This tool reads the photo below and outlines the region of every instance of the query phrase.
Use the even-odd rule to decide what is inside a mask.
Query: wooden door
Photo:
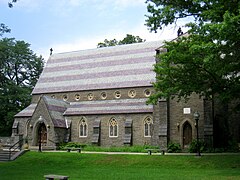
[[[192,128],[190,124],[188,123],[190,122],[186,122],[183,127],[183,147],[185,148],[189,147],[189,146],[192,141]]]
[[[43,123],[41,124],[40,125],[38,131],[38,141],[40,144],[40,141],[42,146],[46,146],[47,142],[47,131],[46,127],[44,123]]]

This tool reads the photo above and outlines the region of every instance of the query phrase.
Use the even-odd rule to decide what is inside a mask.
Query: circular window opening
[[[144,92],[144,94],[147,98],[148,97],[151,95],[151,91],[148,89],[147,88]]]
[[[63,99],[65,102],[68,98],[68,96],[67,95],[63,95]]]
[[[87,96],[88,100],[93,100],[94,96],[92,93],[89,93]]]
[[[136,95],[136,91],[135,90],[131,90],[128,92],[128,96],[132,98],[134,98]]]
[[[80,95],[78,94],[75,95],[75,100],[78,101],[80,100]]]
[[[121,96],[121,95],[120,91],[115,91],[115,98],[119,99]]]
[[[106,92],[102,92],[101,95],[101,99],[106,99],[107,97],[107,96]]]

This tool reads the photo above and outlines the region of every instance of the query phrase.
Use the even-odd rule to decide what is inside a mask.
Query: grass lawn
[[[44,179],[43,176],[47,174],[53,174],[66,175],[70,176],[70,180],[85,179],[99,179],[103,180],[110,179],[127,179],[131,180],[138,179],[136,180],[147,179],[197,179],[215,179],[219,180],[224,179],[240,179],[240,155],[205,156],[198,158],[194,156],[162,156],[130,155],[114,155],[92,154],[85,154],[61,152],[45,152],[41,153],[35,152],[29,152],[16,160],[11,162],[0,162],[0,180],[11,180],[15,179],[20,180],[33,180]]]

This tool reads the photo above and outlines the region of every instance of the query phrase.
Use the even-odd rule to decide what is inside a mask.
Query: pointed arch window
[[[144,136],[147,137],[151,137],[152,131],[151,133],[152,129],[152,126],[153,122],[151,116],[150,118],[149,116],[145,118],[144,121]]]
[[[87,137],[87,133],[88,127],[87,122],[85,118],[83,118],[80,120],[79,127],[79,136],[82,137]]]
[[[111,118],[109,122],[109,137],[118,137],[118,124],[116,119],[115,118]]]

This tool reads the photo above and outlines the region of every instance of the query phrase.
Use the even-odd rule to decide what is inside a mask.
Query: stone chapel
[[[49,58],[43,71],[32,93],[32,102],[27,108],[15,115],[15,120],[13,126],[13,137],[21,134],[28,139],[30,147],[38,146],[39,140],[46,147],[55,149],[60,142],[77,142],[83,144],[93,144],[99,146],[108,146],[155,145],[165,148],[169,142],[175,142],[180,144],[183,148],[187,148],[192,140],[196,138],[196,128],[193,113],[197,111],[200,113],[199,126],[199,137],[211,145],[213,138],[212,105],[210,101],[200,98],[196,95],[192,95],[191,99],[187,103],[179,101],[162,99],[155,105],[146,105],[147,98],[153,93],[153,87],[152,82],[155,82],[156,75],[153,70],[153,66],[156,62],[156,54],[165,52],[162,41],[156,41],[101,48],[91,49],[65,53],[53,54]]]

